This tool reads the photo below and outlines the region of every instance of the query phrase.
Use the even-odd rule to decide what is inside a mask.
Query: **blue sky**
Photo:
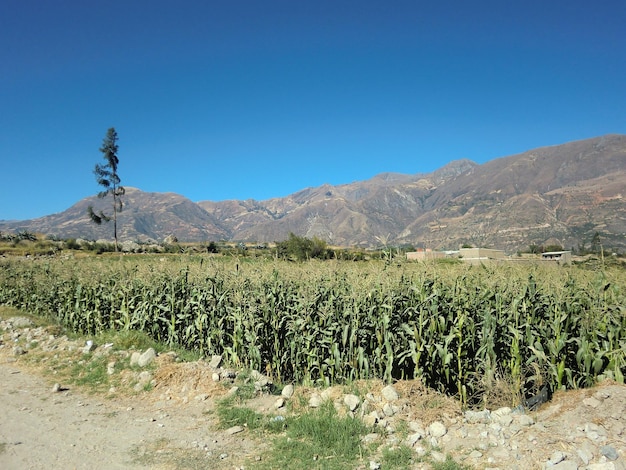
[[[281,197],[307,187],[364,180],[382,172],[420,173],[432,171],[455,159],[468,158],[479,163],[542,146],[626,131],[626,1],[444,1],[258,1],[164,1],[4,0],[0,5],[0,219],[27,219],[63,211],[77,201],[100,191],[92,172],[94,164],[105,162],[98,150],[109,126],[118,131],[121,184],[148,191],[180,193],[194,201]]]

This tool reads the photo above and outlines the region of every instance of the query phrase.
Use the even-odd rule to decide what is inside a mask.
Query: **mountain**
[[[309,237],[316,236],[338,246],[379,246],[383,243],[454,249],[465,243],[514,251],[534,244],[557,243],[567,248],[588,244],[597,231],[607,247],[626,251],[626,208],[623,197],[626,193],[626,135],[609,135],[601,137],[541,148],[478,165],[468,160],[454,161],[432,173],[409,175],[386,172],[365,181],[335,186],[327,185],[306,189],[285,197],[259,201],[253,200],[203,201],[196,203],[173,193],[148,193],[127,187],[125,207],[119,218],[120,239],[161,240],[170,234],[182,241],[225,240],[268,242],[286,239],[290,232]],[[111,227],[92,225],[85,214],[89,203],[97,207],[104,202],[90,196],[63,212],[33,220],[17,222],[0,222],[0,231],[24,230],[54,234],[64,238],[111,238]]]
[[[132,187],[126,187],[126,193],[123,198],[124,207],[122,212],[118,214],[118,236],[120,240],[159,241],[171,234],[182,240],[212,240],[229,238],[229,232],[221,223],[195,203],[185,197],[172,193],[162,193],[144,192]],[[87,207],[91,204],[96,212],[103,210],[110,215],[112,211],[110,198],[100,199],[93,195],[80,201],[63,212],[31,220],[6,223],[0,223],[0,231],[15,231],[24,230],[35,233],[43,233],[63,238],[112,239],[112,223],[97,225],[91,222],[87,214]]]

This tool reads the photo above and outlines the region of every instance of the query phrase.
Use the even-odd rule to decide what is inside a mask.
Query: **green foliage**
[[[367,378],[395,379],[420,377],[426,385],[459,398],[467,405],[481,402],[482,378],[502,374],[522,393],[530,394],[545,383],[552,389],[588,387],[604,376],[623,383],[626,370],[626,271],[617,267],[598,272],[587,267],[521,266],[482,266],[371,262],[361,263],[334,261],[298,263],[205,257],[203,264],[188,256],[167,256],[167,263],[155,263],[155,257],[89,257],[71,260],[0,260],[0,303],[46,317],[78,332],[91,335],[112,330],[142,335],[170,347],[181,347],[205,356],[220,353],[233,368],[262,370],[278,381],[323,384],[344,383]]]
[[[398,446],[400,447],[388,448],[383,449],[382,454],[382,468],[391,470],[396,469],[400,470],[410,468],[412,462],[415,455],[414,451],[408,447],[404,446]]]
[[[119,163],[119,159],[117,155],[118,149],[117,141],[118,139],[117,133],[114,128],[109,128],[100,149],[106,162],[104,165],[98,164],[95,165],[94,172],[98,185],[102,186],[104,190],[98,193],[98,198],[104,198],[110,195],[113,199],[113,216],[108,216],[102,211],[96,213],[91,205],[88,208],[88,214],[91,220],[98,225],[113,220],[114,224],[115,251],[118,251],[117,222],[117,214],[123,210],[122,196],[125,194],[125,188],[120,185],[121,181],[117,170]]]
[[[299,416],[287,418],[285,424],[285,435],[275,440],[272,453],[264,461],[264,466],[271,468],[300,469],[304,468],[323,469],[337,469],[354,468],[354,463],[364,451],[361,444],[361,438],[367,431],[361,420],[347,416],[339,417],[331,401],[326,403],[318,409],[310,411]]]
[[[310,239],[290,233],[288,239],[276,244],[276,252],[278,257],[285,259],[293,259],[299,261],[304,261],[310,259],[327,259],[333,256],[333,252],[327,248],[327,243],[316,237]]]

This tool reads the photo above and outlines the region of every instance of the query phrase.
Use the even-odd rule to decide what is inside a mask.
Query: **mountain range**
[[[325,185],[305,189],[285,197],[263,200],[192,201],[179,194],[146,192],[127,186],[123,210],[118,219],[119,240],[160,241],[171,234],[180,241],[231,241],[272,242],[286,239],[291,232],[301,236],[321,238],[334,246],[371,247],[385,245],[407,245],[437,249],[455,249],[464,244],[503,249],[510,252],[526,248],[530,245],[560,245],[568,249],[588,244],[597,232],[603,245],[614,250],[626,251],[626,135],[608,135],[600,137],[531,150],[520,154],[496,159],[480,165],[468,160],[456,160],[431,173],[410,175],[394,173],[379,174],[368,180],[340,185]],[[106,224],[97,227],[87,217],[87,206],[108,210],[110,202],[93,196],[78,202],[63,212],[31,220],[17,221],[0,221],[0,232],[27,230],[64,238],[112,239],[112,227]]]

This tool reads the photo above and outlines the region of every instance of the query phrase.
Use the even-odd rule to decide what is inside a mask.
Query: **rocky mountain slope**
[[[286,197],[259,201],[254,200],[204,201],[196,203],[173,193],[146,193],[129,187],[119,223],[121,239],[161,240],[170,234],[187,241],[230,240],[269,242],[286,239],[290,232],[309,237],[319,237],[334,245],[371,247],[383,244],[407,244],[432,248],[454,249],[465,243],[514,251],[537,243],[556,242],[567,249],[589,243],[597,231],[605,247],[626,251],[626,208],[623,197],[626,193],[626,135],[609,135],[601,137],[532,150],[518,155],[496,159],[482,165],[466,160],[454,161],[433,173],[409,175],[390,173],[378,175],[366,181],[334,186],[328,185],[305,189]],[[96,227],[86,217],[86,206],[102,204],[93,196],[81,201],[64,212],[33,220],[0,224],[0,231],[24,230],[54,234],[62,237],[111,238],[111,226]]]

